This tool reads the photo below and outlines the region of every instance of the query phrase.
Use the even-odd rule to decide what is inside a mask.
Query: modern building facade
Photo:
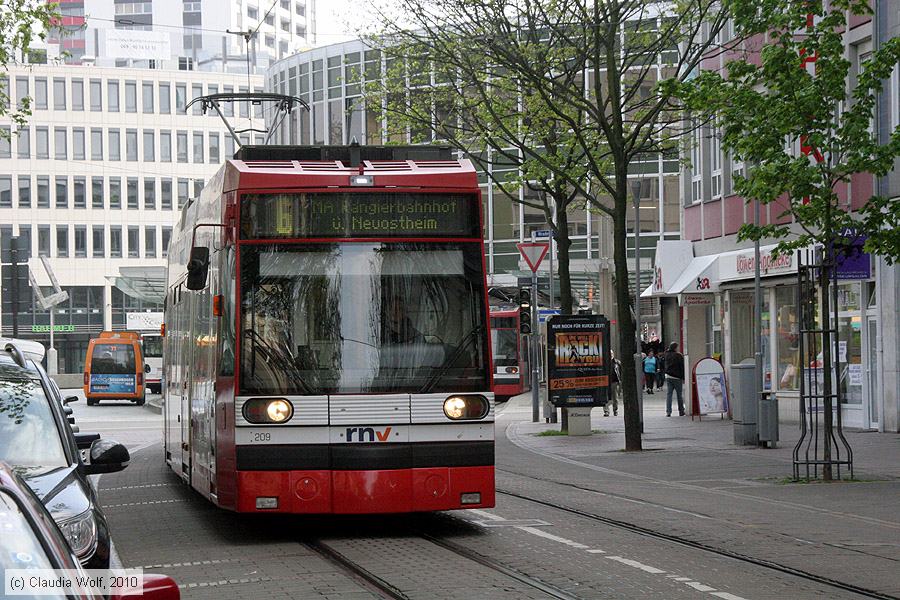
[[[215,112],[202,116],[199,104],[184,111],[191,99],[209,93],[263,91],[263,78],[257,74],[278,59],[315,44],[315,0],[62,0],[58,7],[63,17],[44,42],[23,56],[0,77],[13,109],[29,97],[32,113],[25,127],[0,118],[0,165],[0,248],[4,249],[4,275],[9,276],[9,239],[21,238],[31,274],[42,288],[51,284],[40,257],[46,257],[69,300],[54,309],[53,328],[60,373],[80,373],[89,338],[105,329],[126,329],[129,315],[161,311],[161,294],[151,291],[165,265],[166,249],[181,208],[200,191],[204,183],[235,150],[235,142]],[[40,308],[27,285],[20,292],[18,335],[50,343],[50,313]],[[263,106],[244,103],[222,103],[225,118],[240,131],[240,143],[262,143]],[[2,335],[13,335],[12,294],[5,278],[0,325]]]
[[[384,67],[381,54],[358,40],[317,48],[288,57],[275,63],[266,73],[266,90],[298,96],[310,103],[311,111],[296,111],[275,134],[276,144],[343,144],[355,139],[361,143],[410,142],[409,136],[388,138],[386,116],[380,107],[367,106],[362,98],[364,82],[380,77]],[[497,284],[515,284],[516,278],[531,275],[515,246],[518,242],[531,241],[533,232],[548,229],[544,213],[518,202],[531,190],[521,189],[517,198],[508,197],[483,174],[482,181],[487,266]],[[680,238],[680,213],[679,160],[656,155],[634,165],[632,172],[633,188],[640,197],[641,266],[648,284],[657,241]],[[582,206],[571,209],[568,216],[570,226],[573,290],[583,302],[593,304],[595,309],[610,315],[614,310],[608,290],[613,267],[611,226],[606,218]],[[643,305],[647,334],[656,333],[660,325],[659,302],[652,300]],[[629,249],[633,260],[635,219],[632,213],[628,220]],[[550,268],[549,260],[544,260],[542,272]],[[501,165],[488,167],[501,174]]]
[[[13,103],[30,96],[33,110],[29,123],[22,128],[0,120],[0,129],[10,137],[0,137],[0,247],[8,250],[10,237],[24,238],[30,270],[41,287],[50,284],[39,257],[46,256],[69,300],[54,310],[54,330],[60,373],[80,373],[88,340],[104,329],[126,329],[127,313],[162,310],[158,303],[127,294],[114,284],[125,273],[139,280],[146,268],[163,268],[170,234],[185,203],[196,195],[225,158],[233,154],[235,145],[218,115],[201,115],[194,106],[185,113],[186,102],[202,94],[247,89],[247,74],[63,65],[13,65],[3,74]],[[50,315],[36,304],[29,289],[22,292],[18,318],[18,335],[49,344]],[[3,336],[12,336],[12,296],[4,289],[0,321]],[[223,106],[239,127],[249,125],[250,110],[247,104]],[[262,78],[254,75],[250,80],[250,89],[261,89]],[[261,107],[254,107],[257,126],[262,120]]]
[[[728,373],[732,365],[753,363],[757,347],[754,310],[754,245],[736,240],[741,224],[755,221],[755,207],[733,193],[734,176],[745,168],[722,151],[714,125],[695,130],[690,146],[690,166],[682,171],[683,242],[662,244],[657,250],[654,281],[643,296],[660,298],[665,313],[674,315],[691,366],[707,355],[721,359]],[[900,344],[896,306],[900,281],[900,269],[872,256],[870,268],[839,282],[838,298],[842,404],[842,418],[845,426],[900,432],[900,390],[898,386],[898,364],[895,352],[884,352]],[[763,298],[760,348],[763,357],[764,389],[777,393],[781,420],[797,422],[800,380],[798,339],[799,323],[797,301],[798,256],[773,256],[776,239],[762,244],[760,261]],[[845,39],[846,54],[855,69],[868,57],[877,41],[898,34],[897,1],[880,1],[877,19],[852,15]],[[878,188],[885,194],[900,197],[900,178],[894,173],[878,183],[870,174],[857,174],[837,191],[846,210],[859,210]],[[884,140],[897,124],[897,74],[882,96],[877,125]],[[759,223],[791,223],[791,216],[781,216],[786,207],[776,202],[760,208]],[[704,68],[719,69],[724,66],[725,54],[706,60]]]
[[[99,66],[131,66],[172,70],[194,70],[247,73],[248,55],[253,71],[267,66],[276,60],[315,44],[315,0],[63,0],[59,5],[64,33],[54,32],[49,36],[44,59],[52,61],[59,58],[70,64],[95,64]],[[255,32],[249,41],[244,38],[243,32]],[[30,59],[41,56],[32,52]]]

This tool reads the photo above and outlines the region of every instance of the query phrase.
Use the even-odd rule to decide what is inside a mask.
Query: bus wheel
[[[87,399],[87,405],[89,406],[93,406],[98,404],[98,402],[96,399],[88,398]]]
[[[144,405],[146,400],[145,397],[141,397],[141,398],[135,400],[136,405],[138,406],[142,406]]]

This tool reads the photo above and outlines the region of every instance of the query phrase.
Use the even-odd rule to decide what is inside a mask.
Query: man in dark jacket
[[[679,412],[680,417],[685,415],[683,396],[683,387],[685,375],[684,368],[684,356],[677,351],[679,345],[673,341],[666,352],[664,361],[665,377],[667,384],[666,409],[666,416],[670,418],[672,407],[672,398],[673,390],[676,392]]]

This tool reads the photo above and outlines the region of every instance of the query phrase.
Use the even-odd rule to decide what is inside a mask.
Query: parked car
[[[58,401],[45,381],[15,344],[7,343],[0,351],[0,460],[7,462],[23,479],[47,508],[82,564],[89,568],[105,568],[109,567],[111,542],[108,526],[93,488],[86,477],[91,474],[116,472],[125,468],[130,459],[127,449],[114,441],[102,440],[98,434],[78,434],[80,445],[67,420],[66,407]],[[90,448],[90,462],[86,465],[80,456],[79,445]]]
[[[25,482],[17,476],[13,468],[0,461],[0,530],[4,531],[0,539],[0,570],[23,568],[57,569],[83,572],[83,568],[53,519]],[[153,600],[180,600],[179,588],[172,579],[163,575],[144,574],[142,594],[114,594],[110,600],[127,600],[131,598],[141,598]],[[102,596],[89,589],[77,589],[77,597],[92,600],[102,600]],[[40,598],[61,599],[66,597],[61,591],[58,595],[42,594]]]

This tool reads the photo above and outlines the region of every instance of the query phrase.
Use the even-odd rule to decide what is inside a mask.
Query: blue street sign
[[[539,240],[549,240],[551,237],[551,230],[537,230],[532,232],[531,237],[532,235],[532,241],[535,242]]]
[[[539,310],[539,314],[538,318],[540,323],[545,323],[548,318],[554,315],[560,314],[559,309],[551,309],[545,308]]]

